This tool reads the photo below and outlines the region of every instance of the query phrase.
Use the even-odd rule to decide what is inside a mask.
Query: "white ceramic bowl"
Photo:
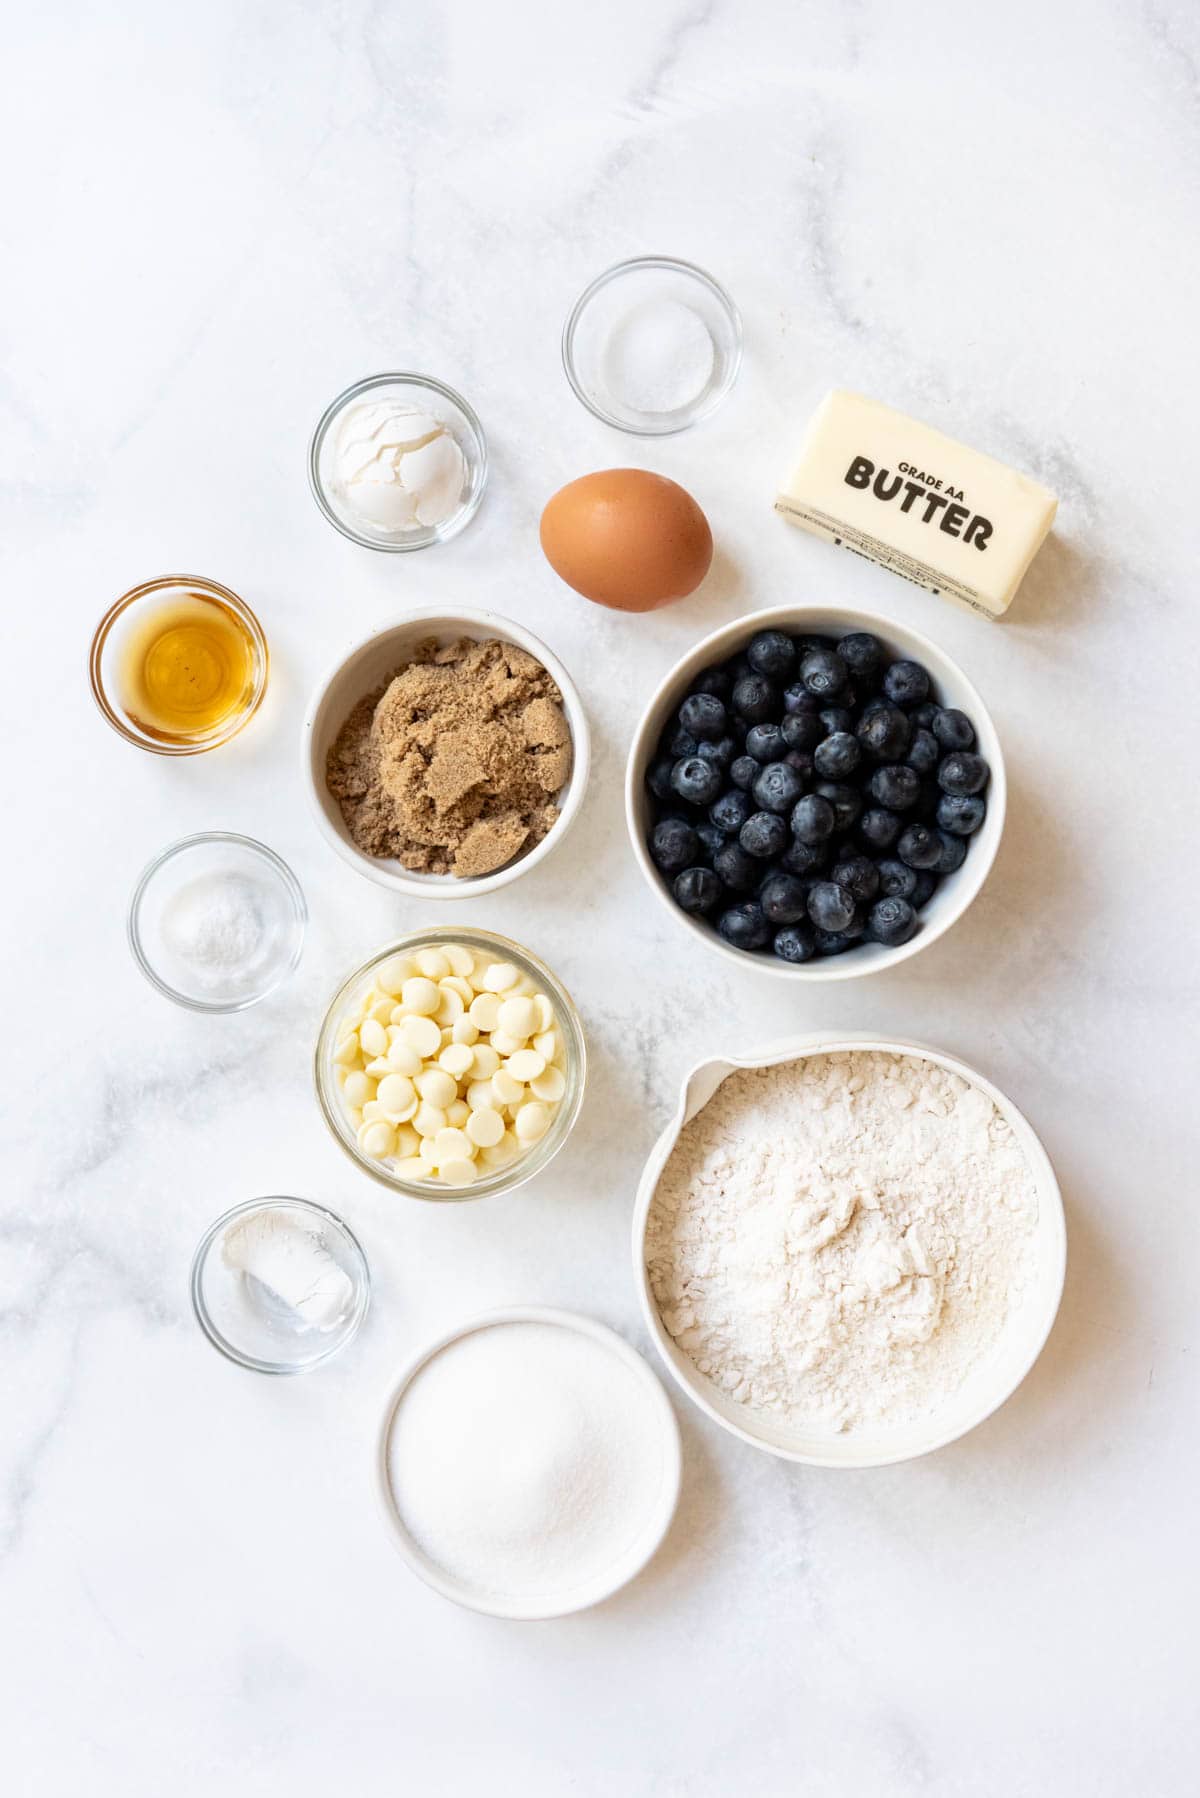
[[[780,606],[742,617],[708,635],[671,669],[653,694],[633,738],[626,771],[626,821],[635,856],[650,886],[671,913],[697,939],[741,969],[758,970],[795,983],[842,980],[876,972],[907,959],[938,940],[966,911],[985,882],[999,847],[1006,811],[1006,777],[1000,741],[982,698],[957,665],[928,638],[885,617],[861,611],[817,606]],[[957,872],[944,878],[919,916],[919,928],[910,941],[896,949],[865,942],[844,953],[799,964],[788,963],[770,953],[740,951],[723,941],[712,924],[681,911],[650,857],[647,844],[652,809],[644,778],[663,728],[700,671],[737,653],[758,631],[771,628],[836,636],[866,630],[879,638],[894,657],[918,660],[929,670],[938,703],[964,711],[975,727],[978,751],[990,767],[986,820],[970,841],[967,857]]]
[[[584,1316],[552,1308],[523,1306],[494,1310],[446,1333],[416,1356],[389,1391],[375,1445],[373,1482],[392,1541],[411,1570],[437,1593],[467,1608],[493,1616],[532,1621],[570,1614],[597,1605],[628,1583],[644,1568],[663,1541],[676,1509],[681,1475],[681,1446],[677,1420],[661,1383],[643,1357],[611,1329]],[[459,1583],[426,1555],[403,1522],[394,1498],[388,1468],[390,1437],[396,1410],[408,1386],[437,1354],[453,1343],[476,1331],[514,1323],[544,1324],[578,1332],[598,1342],[643,1383],[661,1422],[661,1479],[657,1498],[625,1552],[600,1576],[554,1601],[529,1601],[482,1593]]]
[[[562,840],[582,805],[590,762],[589,729],[578,690],[560,661],[537,637],[512,621],[487,611],[427,609],[408,613],[401,621],[371,633],[340,659],[316,689],[306,714],[302,743],[302,772],[320,834],[341,858],[380,886],[415,899],[474,898],[510,883],[542,861]],[[461,638],[510,641],[539,660],[558,685],[573,745],[572,774],[557,800],[560,816],[548,834],[532,849],[490,874],[470,878],[414,872],[395,859],[369,857],[354,844],[336,801],[326,788],[326,756],[354,705],[409,660],[418,643],[433,638],[445,644]]]
[[[990,1416],[1017,1388],[1040,1354],[1057,1314],[1065,1279],[1066,1233],[1061,1194],[1049,1158],[1033,1129],[1012,1101],[976,1070],[939,1050],[911,1041],[875,1040],[846,1033],[795,1038],[770,1044],[748,1054],[700,1063],[684,1080],[677,1111],[650,1153],[638,1186],[632,1228],[634,1276],[648,1330],[676,1383],[708,1417],[742,1440],[783,1459],[817,1466],[860,1469],[913,1459],[955,1441]],[[1027,1159],[1037,1191],[1038,1213],[1033,1242],[1034,1274],[1007,1318],[997,1346],[975,1366],[952,1397],[928,1417],[887,1430],[857,1431],[851,1435],[799,1430],[770,1422],[727,1396],[677,1347],[661,1320],[645,1266],[645,1234],[650,1205],[661,1174],[685,1124],[698,1114],[732,1070],[770,1066],[847,1050],[872,1051],[922,1058],[958,1075],[988,1095],[1011,1128]]]

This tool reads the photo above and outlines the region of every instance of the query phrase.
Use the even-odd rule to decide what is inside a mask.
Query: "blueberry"
[[[941,830],[962,837],[969,836],[979,829],[986,815],[986,806],[983,799],[975,795],[963,796],[946,794],[941,800],[937,808],[936,819]]]
[[[759,763],[747,754],[735,758],[729,769],[729,778],[737,788],[748,789],[759,772]]]
[[[841,781],[853,774],[861,760],[861,747],[856,737],[846,730],[838,730],[819,743],[813,752],[814,769],[826,779]]]
[[[747,792],[734,788],[721,794],[709,809],[709,818],[712,824],[728,836],[736,835],[755,808]]]
[[[843,637],[837,644],[837,652],[844,663],[854,676],[869,682],[878,672],[883,660],[883,649],[878,639],[870,633],[856,632]]]
[[[941,708],[933,700],[928,700],[910,710],[908,715],[914,728],[920,728],[932,730],[933,721]]]
[[[904,764],[885,764],[875,769],[868,783],[868,792],[878,804],[892,810],[903,811],[914,805],[921,791],[920,777],[914,769]]]
[[[814,933],[816,955],[821,957],[839,954],[855,947],[861,932],[830,932],[818,929]]]
[[[936,768],[942,752],[936,739],[929,728],[919,727],[913,730],[906,759],[907,764],[919,775],[930,775]]]
[[[767,721],[778,708],[777,691],[767,679],[754,673],[749,673],[737,679],[732,691],[731,708],[749,724]]]
[[[836,859],[830,873],[830,880],[850,892],[857,901],[865,903],[874,900],[880,891],[881,877],[876,863],[863,854],[841,854]]]
[[[823,700],[834,699],[846,684],[848,673],[846,665],[834,651],[823,648],[811,648],[804,654],[800,667],[800,674],[804,687],[812,694]]]
[[[867,699],[860,708],[860,719],[876,711],[889,708],[890,702],[880,694],[876,694]]]
[[[740,830],[738,840],[742,849],[752,856],[766,860],[780,855],[788,844],[788,827],[783,817],[771,811],[760,811],[753,813]]]
[[[712,694],[724,700],[729,696],[733,682],[733,676],[727,665],[716,665],[702,671],[693,683],[693,692],[700,694]]]
[[[800,773],[785,762],[777,761],[769,764],[762,769],[751,790],[754,800],[763,811],[778,813],[789,812],[800,798],[804,787],[804,782]]]
[[[945,756],[938,770],[938,783],[944,792],[959,797],[963,797],[979,793],[987,783],[989,772],[987,763],[975,753],[955,751]]]
[[[798,773],[805,784],[810,780],[814,772],[814,760],[812,755],[803,751],[788,748],[781,759]]]
[[[707,860],[712,861],[728,841],[728,834],[710,821],[702,821],[693,826]]]
[[[872,850],[885,851],[894,846],[903,827],[903,819],[898,815],[884,808],[871,808],[864,812],[858,824],[859,835]]]
[[[758,894],[758,901],[765,917],[773,924],[784,925],[795,923],[806,916],[807,885],[787,872],[771,876],[760,888]]]
[[[911,901],[917,885],[918,873],[896,858],[886,857],[877,862],[880,894],[888,898],[903,898]]]
[[[941,854],[932,871],[940,875],[946,875],[957,871],[965,859],[969,845],[966,837],[949,834],[943,830],[939,830],[938,835],[941,845]]]
[[[868,938],[887,947],[897,947],[908,941],[914,934],[918,926],[917,917],[912,905],[906,899],[899,897],[886,897],[877,901],[868,915],[866,930]]]
[[[802,657],[811,650],[831,650],[835,647],[834,638],[820,633],[807,633],[798,635],[795,639],[796,651]]]
[[[694,754],[678,760],[672,770],[671,783],[677,795],[689,803],[704,806],[711,804],[720,793],[723,783],[721,770],[712,763]]]
[[[771,936],[771,931],[761,909],[756,903],[748,902],[736,906],[722,913],[717,922],[717,930],[730,944],[740,949],[753,950],[764,946]]]
[[[748,659],[744,652],[740,652],[734,656],[728,659],[725,665],[729,672],[734,682],[752,672]]]
[[[726,708],[721,699],[711,694],[693,692],[686,697],[679,708],[678,720],[681,727],[698,740],[720,738],[726,730],[727,718]]]
[[[665,738],[662,747],[675,760],[696,754],[699,741],[688,731],[677,724]]]
[[[808,894],[808,913],[813,923],[818,929],[830,932],[843,932],[855,923],[857,914],[855,896],[846,888],[831,880],[814,883]]]
[[[817,784],[814,790],[817,795],[827,800],[834,809],[836,831],[848,832],[855,824],[862,810],[863,802],[861,793],[852,785],[823,781]]]
[[[930,693],[930,679],[924,667],[916,662],[901,660],[890,665],[885,672],[883,679],[883,693],[896,706],[917,705],[927,700]]]
[[[825,843],[810,844],[794,839],[780,858],[782,868],[800,877],[809,877],[820,872],[825,865],[827,858],[827,847]]]
[[[857,734],[865,750],[877,760],[887,762],[899,761],[907,750],[910,739],[910,726],[905,714],[889,703],[861,714]]]
[[[796,658],[796,651],[792,640],[782,632],[775,630],[767,630],[758,633],[750,640],[745,652],[751,668],[755,673],[770,678],[781,679],[790,674]]]
[[[773,952],[783,960],[794,963],[801,963],[810,960],[815,952],[815,940],[812,932],[802,925],[794,924],[778,931],[773,940]]]
[[[679,873],[673,883],[672,891],[676,902],[683,911],[698,914],[710,911],[719,903],[722,895],[722,883],[714,871],[703,866],[693,866]]]
[[[753,725],[747,733],[745,744],[745,752],[761,764],[780,760],[788,747],[779,723],[765,722]]]
[[[836,820],[834,808],[827,799],[817,794],[809,794],[799,799],[792,811],[790,821],[792,835],[798,842],[809,845],[822,843],[833,834]]]
[[[674,791],[671,784],[671,775],[674,764],[670,757],[662,756],[652,761],[647,769],[646,780],[647,787],[656,799],[665,802],[674,799]]]
[[[914,869],[932,869],[939,859],[941,851],[940,841],[935,833],[924,824],[910,824],[901,834],[897,847],[898,858]]]
[[[736,842],[728,842],[713,855],[713,868],[725,887],[732,893],[743,893],[753,891],[760,877],[760,868],[756,859],[750,855]]]
[[[670,818],[656,824],[651,835],[650,852],[656,866],[666,874],[674,874],[687,867],[697,859],[699,840],[692,826],[680,819]]]
[[[961,710],[936,708],[929,727],[937,742],[944,748],[950,750],[971,750],[975,741],[975,731],[968,717]]]
[[[789,749],[805,752],[812,752],[822,740],[825,732],[820,716],[812,713],[785,713],[780,726],[783,740]]]
[[[920,789],[916,800],[911,808],[912,820],[931,824],[936,818],[937,807],[942,795],[935,778],[927,777],[920,781]]]
[[[938,878],[935,872],[927,870],[918,870],[916,876],[916,886],[910,898],[910,902],[917,911],[926,904],[938,885]]]
[[[733,737],[728,735],[716,740],[702,740],[698,745],[696,753],[702,758],[710,761],[722,769],[728,768],[738,755],[738,745]]]
[[[847,705],[823,708],[818,716],[827,735],[853,732],[855,725],[855,719],[853,711]]]
[[[786,715],[816,715],[822,705],[822,700],[806,688],[801,681],[788,686],[783,692],[783,708]]]

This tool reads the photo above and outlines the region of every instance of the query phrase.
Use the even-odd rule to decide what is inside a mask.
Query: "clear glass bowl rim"
[[[271,1375],[297,1375],[313,1370],[341,1351],[356,1335],[369,1308],[372,1291],[369,1264],[358,1238],[343,1218],[316,1202],[289,1195],[276,1194],[243,1201],[218,1216],[206,1229],[193,1255],[190,1274],[190,1292],[193,1311],[204,1336],[224,1358],[246,1369]],[[216,1328],[203,1298],[202,1277],[209,1250],[219,1233],[237,1218],[267,1207],[285,1205],[305,1211],[332,1225],[348,1242],[360,1272],[357,1306],[349,1327],[324,1352],[300,1364],[270,1362],[242,1353]]]
[[[319,1107],[333,1138],[359,1169],[391,1192],[433,1203],[462,1203],[515,1190],[549,1166],[573,1130],[581,1108],[586,1086],[587,1050],[581,1019],[570,995],[547,965],[520,943],[490,931],[440,925],[407,933],[376,951],[341,982],[326,1011],[319,1031],[314,1058],[314,1079]],[[390,957],[447,942],[482,947],[514,960],[543,984],[564,1023],[568,1046],[568,1090],[545,1137],[527,1154],[465,1189],[401,1180],[361,1153],[343,1130],[340,1095],[333,1084],[330,1048],[347,1000],[377,966]]]
[[[489,460],[486,436],[476,412],[459,392],[434,377],[412,370],[387,372],[361,378],[333,399],[323,412],[313,432],[308,451],[308,478],[313,497],[326,520],[343,536],[361,546],[386,553],[410,553],[452,539],[467,525],[477,512],[488,482]],[[407,540],[399,538],[391,541],[356,531],[331,505],[320,476],[320,457],[329,428],[347,405],[372,390],[400,383],[424,388],[455,405],[467,420],[473,441],[476,475],[473,495],[441,527],[426,527],[427,534],[412,533]]]
[[[104,719],[127,741],[146,752],[168,756],[185,756],[203,753],[226,744],[245,727],[260,707],[268,685],[270,662],[269,647],[260,622],[247,602],[221,583],[210,578],[183,574],[168,574],[152,578],[125,592],[107,609],[96,629],[89,651],[89,678],[92,695]],[[172,744],[146,739],[133,730],[109,698],[102,678],[102,659],[107,640],[118,618],[131,606],[156,593],[172,587],[188,587],[227,603],[246,623],[258,657],[259,669],[253,695],[245,710],[233,716],[226,726],[201,740]]]
[[[680,434],[709,416],[722,403],[736,382],[743,355],[744,335],[740,311],[724,287],[703,268],[684,259],[658,255],[632,257],[607,268],[591,280],[577,298],[563,327],[561,353],[565,375],[578,400],[593,416],[613,428],[634,436],[654,437]],[[600,290],[631,271],[645,269],[665,270],[696,279],[708,289],[726,315],[734,341],[728,376],[700,407],[681,421],[663,425],[635,424],[609,413],[586,392],[575,370],[574,337],[586,307]]]
[[[291,868],[278,854],[259,841],[239,833],[220,831],[205,831],[191,834],[168,845],[147,864],[136,883],[127,912],[127,937],[134,959],[144,976],[160,993],[186,1009],[208,1014],[229,1014],[244,1011],[266,999],[294,972],[302,956],[308,921],[308,908],[303,892]],[[233,844],[249,850],[268,863],[287,891],[298,927],[297,941],[288,960],[268,986],[252,996],[235,1002],[216,1002],[191,998],[171,986],[154,968],[143,948],[138,922],[140,907],[150,882],[163,866],[177,854],[201,844]]]

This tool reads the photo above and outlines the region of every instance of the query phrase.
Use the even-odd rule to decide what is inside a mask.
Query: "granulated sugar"
[[[392,1423],[388,1451],[389,1480],[398,1516],[427,1557],[455,1581],[479,1594],[517,1601],[558,1600],[614,1568],[642,1536],[660,1504],[667,1475],[662,1413],[652,1388],[604,1343],[571,1328],[533,1321],[498,1324],[472,1332],[442,1349],[420,1370],[402,1396]]]
[[[841,1431],[912,1421],[937,1409],[996,1342],[1029,1270],[1029,1246],[1038,1211],[1034,1181],[1014,1133],[986,1094],[951,1072],[914,1057],[854,1051],[732,1074],[683,1132],[660,1178],[647,1223],[646,1260],[654,1295],[667,1330],[703,1374],[740,1403],[789,1423]]]

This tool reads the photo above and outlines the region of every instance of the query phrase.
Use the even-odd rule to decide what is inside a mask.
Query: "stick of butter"
[[[990,618],[1001,616],[1008,608],[1029,565],[1053,524],[1058,501],[1048,490],[1001,463],[891,409],[851,392],[833,391],[826,397],[809,427],[798,465],[776,499],[776,509],[793,521],[939,594],[945,593]]]

